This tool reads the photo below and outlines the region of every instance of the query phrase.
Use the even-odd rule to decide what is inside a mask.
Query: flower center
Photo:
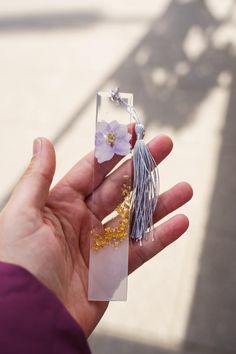
[[[107,142],[111,145],[115,142],[116,138],[116,135],[115,134],[111,132],[112,133],[108,133],[106,137]]]

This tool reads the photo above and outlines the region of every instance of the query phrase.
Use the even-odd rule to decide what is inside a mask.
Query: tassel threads
[[[159,191],[159,176],[157,166],[155,161],[143,139],[144,135],[144,127],[141,123],[137,123],[135,127],[137,138],[133,152],[133,166],[134,170],[133,189],[131,200],[130,217],[130,238],[136,241],[140,241],[147,238],[147,232],[153,232],[153,214],[158,201]]]
[[[135,128],[137,139],[133,151],[133,165],[134,171],[133,190],[131,198],[130,213],[130,238],[136,241],[142,242],[142,239],[147,239],[147,233],[151,232],[153,236],[153,214],[158,201],[159,191],[159,175],[156,163],[143,139],[144,135],[144,127],[140,120],[134,107],[126,103],[121,97],[119,92],[119,88],[111,91],[111,100],[116,103],[122,105],[131,116],[136,123]]]

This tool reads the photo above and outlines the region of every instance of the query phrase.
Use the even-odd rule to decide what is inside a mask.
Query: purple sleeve
[[[89,354],[90,352],[85,336],[78,324],[70,315],[65,308],[51,291],[37,280],[33,275],[26,270],[15,265],[0,262],[0,352],[6,354],[17,354],[21,353],[28,354]]]

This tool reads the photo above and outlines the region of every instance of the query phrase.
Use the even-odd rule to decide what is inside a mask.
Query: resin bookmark
[[[128,259],[129,243],[129,222],[130,200],[130,172],[118,177],[116,185],[109,183],[99,190],[95,191],[92,196],[93,205],[95,210],[99,204],[104,211],[105,218],[101,220],[97,217],[92,218],[92,226],[90,248],[89,279],[88,296],[89,300],[126,300],[127,296]],[[131,137],[130,115],[118,104],[111,99],[111,93],[105,92],[98,92],[97,97],[96,126],[95,141],[95,163],[96,169],[110,170],[110,166],[117,168],[117,164],[131,153]],[[133,104],[133,94],[120,94],[123,100],[129,105]]]
[[[89,300],[125,300],[127,295],[128,258],[129,242],[137,242],[142,247],[143,240],[147,240],[151,234],[153,240],[154,236],[153,214],[157,204],[159,193],[159,176],[156,163],[144,140],[145,129],[133,105],[133,94],[120,93],[118,88],[109,92],[101,92],[97,94],[97,104],[95,146],[95,165],[96,171],[103,170],[103,175],[114,167],[119,169],[119,161],[127,156],[132,158],[132,171],[128,170],[124,175],[113,171],[111,176],[100,186],[94,192],[92,198],[94,209],[94,215],[92,223],[89,272]],[[106,218],[102,220],[95,212],[99,204],[102,214]],[[130,132],[134,126],[135,136],[133,140]],[[132,156],[130,155],[131,149],[131,140],[136,142],[132,148]],[[135,121],[132,126],[130,120]],[[130,180],[132,175],[132,187]]]

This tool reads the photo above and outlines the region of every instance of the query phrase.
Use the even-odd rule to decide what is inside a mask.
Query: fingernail
[[[33,145],[33,155],[36,155],[40,153],[41,151],[42,146],[42,142],[40,138],[38,138],[34,140]]]

